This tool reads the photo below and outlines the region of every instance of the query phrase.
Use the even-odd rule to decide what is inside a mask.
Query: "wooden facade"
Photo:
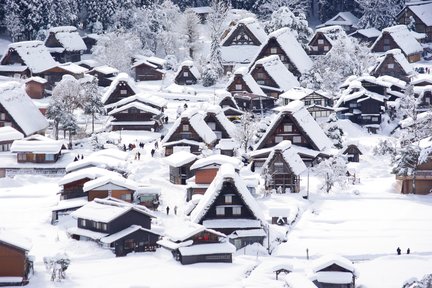
[[[426,42],[432,42],[432,26],[430,20],[427,25],[419,16],[415,11],[417,7],[416,6],[422,7],[424,5],[432,8],[432,4],[428,3],[423,3],[419,2],[418,5],[409,5],[405,6],[403,10],[396,16],[396,21],[400,24],[407,25],[411,24],[413,18],[415,22],[415,27],[414,31],[418,33],[426,33]],[[430,14],[422,13],[421,17],[430,17]]]
[[[189,152],[196,155],[200,155],[201,153],[202,146],[200,144],[202,143],[195,141],[190,141],[183,139],[182,140],[178,140],[170,142],[166,142],[163,146],[165,151],[165,156],[167,156],[172,155],[175,151],[175,147],[185,147],[185,149],[189,148]]]
[[[33,263],[29,259],[27,255],[28,251],[22,248],[15,246],[12,244],[4,242],[0,240],[0,286],[21,286],[27,284],[29,279],[28,277],[30,273],[31,269],[33,269]],[[15,280],[2,280],[9,277],[14,278],[21,279],[23,280],[15,282]]]
[[[159,239],[160,239],[160,235],[156,233],[146,229],[137,229],[137,230],[118,239],[106,245],[112,250],[117,257],[125,256],[132,252],[155,252],[159,245],[156,244]]]
[[[191,71],[190,67],[186,66],[182,66],[180,70],[175,78],[174,82],[179,85],[193,85],[197,83],[199,81]]]
[[[111,190],[103,188],[97,188],[90,190],[85,193],[87,193],[88,201],[91,201],[97,198],[103,199],[109,196],[115,198],[120,199],[127,202],[132,202],[133,198],[133,195],[135,191],[128,189],[124,187],[118,187]]]
[[[262,95],[258,95],[250,93],[237,93],[233,95],[238,105],[241,110],[246,111],[255,112],[255,113],[263,111],[267,111],[275,107],[275,104],[276,98],[271,97]]]
[[[243,45],[250,45],[259,46],[262,44],[261,43],[257,38],[249,29],[244,23],[238,23],[238,24],[235,29],[224,42],[222,46]]]
[[[21,128],[16,122],[13,118],[11,114],[7,111],[1,103],[0,104],[0,127],[5,127],[10,126],[15,129],[24,134],[26,134],[24,132]]]
[[[6,54],[1,60],[0,65],[9,66],[11,67],[5,67],[0,70],[0,75],[3,76],[18,78],[29,78],[32,74],[32,73],[17,51],[13,48],[9,48],[6,53]]]
[[[274,189],[276,190],[281,189],[282,193],[286,193],[288,191],[291,193],[298,193],[300,190],[300,176],[295,174],[291,169],[289,165],[283,156],[281,150],[277,149],[273,155],[272,159],[270,159],[266,168],[262,173],[267,174],[268,178],[265,184],[267,189]]]
[[[45,46],[49,48],[55,48],[50,51],[50,53],[56,61],[60,62],[61,63],[73,62],[77,62],[81,61],[81,52],[83,52],[79,50],[77,51],[69,51],[65,49],[64,48],[62,44],[57,40],[55,33],[51,32],[50,32],[47,39],[45,41]],[[56,48],[64,50],[62,51],[56,51],[55,47]]]
[[[193,176],[193,174],[190,169],[191,165],[194,163],[195,159],[194,160],[179,167],[170,166],[169,168],[170,172],[170,182],[174,184],[183,185],[187,184],[186,183],[186,179],[187,179]]]
[[[118,101],[134,95],[136,94],[135,92],[126,81],[120,80],[117,85],[113,90],[111,94],[109,95],[108,96],[104,104],[106,105],[118,102]]]
[[[263,66],[262,64],[256,64],[253,69],[250,73],[252,77],[257,83],[257,84],[261,86],[270,87],[266,88],[262,87],[261,88],[266,95],[274,98],[278,98],[281,93],[284,92],[280,86],[274,80],[269,74]],[[275,89],[270,89],[268,88],[274,88]]]
[[[23,152],[18,152],[17,155],[17,162],[20,163],[53,163],[57,162],[61,155],[61,151],[58,151],[58,153],[43,153]]]
[[[382,57],[385,57],[373,71],[369,74],[375,77],[384,76],[386,75],[394,77],[406,82],[410,81],[410,75],[404,70],[402,66],[395,58],[392,53],[389,53]]]
[[[139,106],[135,107],[132,107],[109,115],[115,118],[111,122],[112,131],[127,130],[137,130],[152,131],[156,132],[161,130],[163,127],[163,113],[156,114],[143,110],[139,109]]]
[[[347,158],[348,162],[359,162],[360,160],[360,155],[362,155],[362,153],[359,148],[355,145],[353,144],[351,144],[347,146],[342,152],[343,155],[347,155]]]
[[[146,61],[133,66],[133,68],[135,76],[135,81],[147,81],[162,80],[165,74],[166,73],[162,72],[163,67],[159,66],[158,65],[153,63],[149,63]]]
[[[410,63],[416,62],[421,60],[421,56],[422,52],[420,51],[416,53],[408,55],[406,55],[405,51],[395,42],[393,38],[389,32],[383,31],[381,37],[374,44],[371,48],[371,52],[385,52],[389,50],[396,49],[400,49]],[[413,38],[412,41],[417,41]],[[411,39],[407,39],[407,41],[411,40]]]
[[[416,172],[415,187],[415,194],[426,195],[432,193],[432,158],[428,157],[427,161],[417,166]],[[413,182],[413,175],[407,176],[396,176],[400,192],[404,194],[410,194],[414,193]]]
[[[365,98],[363,101],[359,102],[359,98],[344,102],[341,106],[345,109],[337,113],[341,116],[339,117],[348,119],[354,123],[361,125],[377,125],[381,124],[381,119],[382,107],[385,103],[372,98]]]
[[[89,74],[96,77],[98,80],[98,86],[105,87],[106,87],[110,86],[112,82],[116,75],[114,74],[116,73],[110,73],[106,74],[101,72],[94,69],[87,74]]]
[[[231,82],[227,88],[227,91],[234,95],[242,92],[252,93],[252,91],[251,89],[244,80],[242,74],[235,74],[234,77],[233,81]]]
[[[310,56],[311,55],[324,55],[328,53],[331,50],[332,46],[331,42],[329,41],[323,32],[318,31],[315,34],[308,44],[309,48],[308,52]]]
[[[284,64],[293,75],[297,77],[297,78],[301,76],[301,73],[291,60],[287,55],[278,42],[274,37],[273,37],[268,40],[268,42],[261,49],[261,50],[256,58],[256,59],[260,59],[271,55],[278,55],[283,64]]]
[[[87,197],[87,194],[83,191],[83,187],[86,182],[93,180],[94,179],[87,178],[83,178],[63,185],[63,188],[61,192],[61,199],[64,200],[75,198],[83,197]]]

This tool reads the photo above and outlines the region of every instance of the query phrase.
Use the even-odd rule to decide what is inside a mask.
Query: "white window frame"
[[[232,214],[236,216],[242,215],[241,214],[241,206],[235,206],[233,207],[232,208]]]
[[[292,132],[293,130],[293,125],[289,123],[285,123],[283,127],[283,131],[286,132]]]
[[[235,84],[235,90],[242,90],[242,84]]]
[[[281,136],[275,136],[275,143],[279,143],[283,141],[283,137]]]
[[[188,77],[189,75],[190,74],[186,71],[183,72],[183,77]]]
[[[216,215],[219,216],[224,216],[225,214],[225,207],[223,207],[217,206],[216,209]]]
[[[270,49],[270,53],[273,54],[277,54],[277,48],[275,47],[271,47]]]
[[[6,113],[0,113],[0,120],[4,121],[5,119],[6,121]]]
[[[302,141],[302,137],[300,136],[293,136],[292,141],[294,143],[301,143]]]
[[[225,204],[232,204],[232,195],[225,195]]]

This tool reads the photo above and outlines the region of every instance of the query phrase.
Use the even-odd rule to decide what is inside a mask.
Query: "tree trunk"
[[[55,134],[55,140],[58,140],[59,132],[59,122],[57,121],[55,121],[54,128],[55,132],[54,130]]]
[[[92,134],[94,134],[94,127],[95,117],[94,113],[92,113]]]
[[[68,131],[69,135],[69,149],[72,149],[72,131],[70,130]]]
[[[415,166],[413,173],[412,189],[413,194],[416,194],[416,168]]]

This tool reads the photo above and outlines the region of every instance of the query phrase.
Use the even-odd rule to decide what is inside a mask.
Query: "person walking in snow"
[[[174,214],[177,215],[177,206],[175,206],[174,209]],[[409,253],[408,252],[408,254],[409,254]]]
[[[399,246],[397,249],[397,254],[400,255],[401,255],[401,250]]]
[[[410,248],[407,249],[407,254],[410,254]]]
[[[169,211],[170,209],[168,205],[166,208],[166,212],[168,216],[169,215]]]
[[[140,152],[137,152],[137,160],[140,160],[140,154],[141,156]]]
[[[155,149],[152,149],[151,152],[151,156],[153,157],[155,153]]]

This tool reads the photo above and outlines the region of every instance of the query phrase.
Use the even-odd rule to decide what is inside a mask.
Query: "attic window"
[[[126,95],[127,94],[127,90],[123,89],[121,89],[120,92],[121,95]]]
[[[325,45],[327,46],[324,46],[324,51],[329,51],[329,46]]]
[[[214,122],[210,122],[208,123],[207,123],[210,129],[213,131],[216,129],[216,123]]]
[[[225,204],[231,204],[232,202],[232,195],[225,195]]]
[[[235,87],[236,90],[242,90],[242,84],[236,84]]]
[[[324,44],[324,40],[322,39],[318,39],[318,44]]]
[[[0,120],[5,120],[6,118],[6,113],[0,113]]]
[[[389,63],[388,65],[388,69],[394,69],[394,63]]]
[[[241,215],[241,206],[237,207],[233,207],[232,209],[233,209],[232,211],[233,215]]]
[[[293,128],[291,124],[284,124],[283,131],[286,132],[292,132],[293,129],[291,128]]]
[[[293,139],[293,143],[301,143],[302,141],[302,140],[301,136],[294,136]]]
[[[190,74],[186,71],[184,72],[183,73],[183,77],[188,77],[189,75]]]
[[[222,216],[225,215],[225,208],[223,207],[216,207],[216,215]]]
[[[273,172],[278,173],[283,173],[284,171],[284,166],[282,162],[275,162],[274,165],[274,169],[275,171]]]
[[[277,48],[276,47],[272,47],[271,49],[270,47],[270,53],[272,54],[276,54],[277,52]]]
[[[184,131],[189,131],[189,125],[181,125],[183,126],[182,129]]]

